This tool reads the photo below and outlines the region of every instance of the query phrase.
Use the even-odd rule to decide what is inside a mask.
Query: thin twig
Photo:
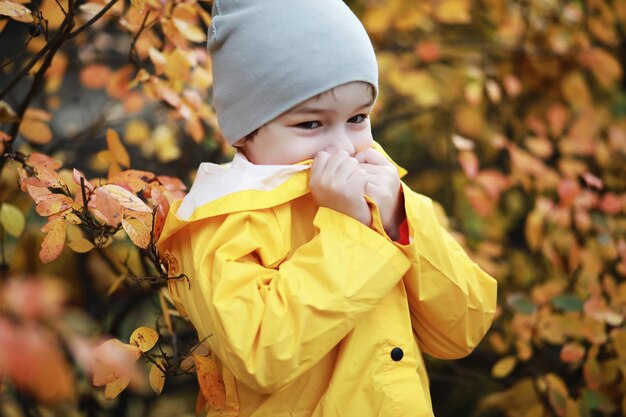
[[[88,21],[87,22],[70,33],[69,38],[74,38],[91,26],[97,21],[110,9],[119,1],[117,0],[112,0],[101,10]]]

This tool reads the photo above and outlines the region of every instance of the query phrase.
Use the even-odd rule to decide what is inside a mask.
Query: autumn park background
[[[379,56],[381,94],[372,117],[375,137],[410,174],[404,179],[416,190],[439,201],[442,217],[474,259],[499,281],[499,314],[490,332],[472,356],[458,361],[427,360],[437,416],[581,417],[626,415],[626,81],[626,0],[354,0],[348,2],[367,27]],[[0,416],[192,416],[225,401],[210,358],[196,343],[194,330],[177,314],[167,295],[167,275],[154,246],[170,203],[184,194],[200,161],[225,162],[233,155],[220,136],[210,99],[211,65],[204,44],[211,2],[191,0],[0,0]]]

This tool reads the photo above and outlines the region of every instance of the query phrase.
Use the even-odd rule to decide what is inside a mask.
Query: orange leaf
[[[41,249],[39,253],[39,257],[43,263],[47,263],[56,259],[61,253],[65,243],[66,229],[67,225],[64,219],[58,216],[57,218],[50,220],[41,230],[47,233],[41,245]]]
[[[52,139],[52,132],[49,127],[47,123],[39,120],[27,118],[25,117],[19,127],[19,132],[29,141],[36,144],[45,144],[49,143]]]
[[[200,390],[197,395],[195,407],[195,414],[196,416],[201,415],[201,413],[205,412],[207,401],[203,394],[201,390]]]
[[[24,178],[23,183],[29,185],[36,187],[57,188],[64,188],[64,183],[57,172],[46,166],[40,165],[34,167],[34,177],[30,177]]]
[[[70,208],[73,202],[72,198],[62,194],[54,193],[56,194],[50,194],[40,197],[36,199],[36,210],[39,215],[44,216],[49,216],[66,210]]]
[[[146,352],[153,348],[158,340],[159,336],[155,329],[146,326],[142,326],[134,330],[130,338],[130,344],[134,345],[140,348],[141,352]]]
[[[217,409],[221,409],[224,407],[226,396],[224,383],[216,363],[210,358],[194,354],[193,355],[196,365],[197,376],[200,388],[203,396],[211,406]]]
[[[585,382],[588,388],[593,389],[597,389],[601,386],[603,378],[603,374],[598,363],[595,359],[588,359],[583,366],[583,374]]]
[[[574,363],[578,362],[584,358],[585,352],[585,348],[581,345],[577,343],[566,343],[562,348],[560,354],[560,358],[562,362],[569,363]]]
[[[101,89],[107,86],[108,83],[112,76],[112,72],[111,68],[105,65],[99,64],[93,64],[85,67],[80,73],[80,80],[81,84],[87,88],[94,89]]]
[[[127,151],[120,140],[118,133],[112,129],[108,129],[107,132],[106,138],[108,150],[118,163],[123,166],[128,167],[130,166],[130,159],[129,155]]]
[[[141,248],[147,248],[150,243],[151,239],[151,226],[147,224],[143,221],[137,218],[133,217],[124,217],[122,221],[122,226],[128,235],[132,242],[136,245]]]
[[[114,399],[123,391],[124,391],[129,384],[131,378],[127,377],[121,377],[109,383],[105,387],[105,398],[109,400]]]
[[[165,381],[165,375],[162,370],[157,367],[156,364],[152,364],[150,369],[149,376],[149,381],[150,385],[154,392],[158,395],[162,392]],[[159,359],[160,365],[164,370],[167,364],[163,359]]]
[[[152,173],[147,171],[133,170],[125,170],[109,179],[109,183],[116,184],[125,188],[134,193],[138,193],[144,189],[148,183],[156,179],[156,176]]]

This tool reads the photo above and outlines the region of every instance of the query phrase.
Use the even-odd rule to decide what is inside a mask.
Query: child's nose
[[[354,156],[355,152],[355,148],[353,143],[351,139],[347,134],[343,133],[339,133],[333,137],[331,142],[325,150],[332,154],[342,151],[347,152],[350,156]]]

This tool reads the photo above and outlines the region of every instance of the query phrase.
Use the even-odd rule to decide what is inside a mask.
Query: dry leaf
[[[0,0],[0,15],[4,15],[16,20],[21,21],[20,18],[31,14],[31,11],[27,8],[21,5],[8,0]]]
[[[43,263],[47,263],[53,261],[61,254],[65,243],[66,229],[67,225],[64,219],[60,217],[58,217],[48,221],[48,222],[42,229],[42,231],[47,233],[41,245],[41,249],[39,253],[39,257]]]
[[[194,354],[193,355],[196,365],[196,371],[199,384],[202,394],[208,403],[213,407],[217,409],[221,409],[224,407],[226,396],[224,383],[216,363],[210,358]]]
[[[135,217],[130,217],[128,216],[123,218],[122,222],[122,226],[126,232],[133,243],[139,247],[144,249],[147,248],[151,241],[151,226],[144,221]]]
[[[105,387],[105,399],[110,400],[115,399],[121,392],[125,390],[128,385],[129,385],[130,379],[129,377],[121,377],[109,383]]]
[[[121,141],[117,132],[108,128],[106,136],[107,146],[109,151],[117,163],[127,168],[130,167],[130,157],[127,151],[123,145]]]
[[[159,338],[158,334],[155,329],[148,327],[143,326],[136,329],[132,334],[130,338],[130,343],[138,347],[143,352],[147,352],[154,347]]]
[[[156,394],[159,395],[161,394],[165,381],[165,375],[161,369],[155,364],[152,364],[150,369],[149,376],[149,382],[151,387]],[[159,359],[159,364],[161,368],[166,369],[167,363],[163,359]]]

